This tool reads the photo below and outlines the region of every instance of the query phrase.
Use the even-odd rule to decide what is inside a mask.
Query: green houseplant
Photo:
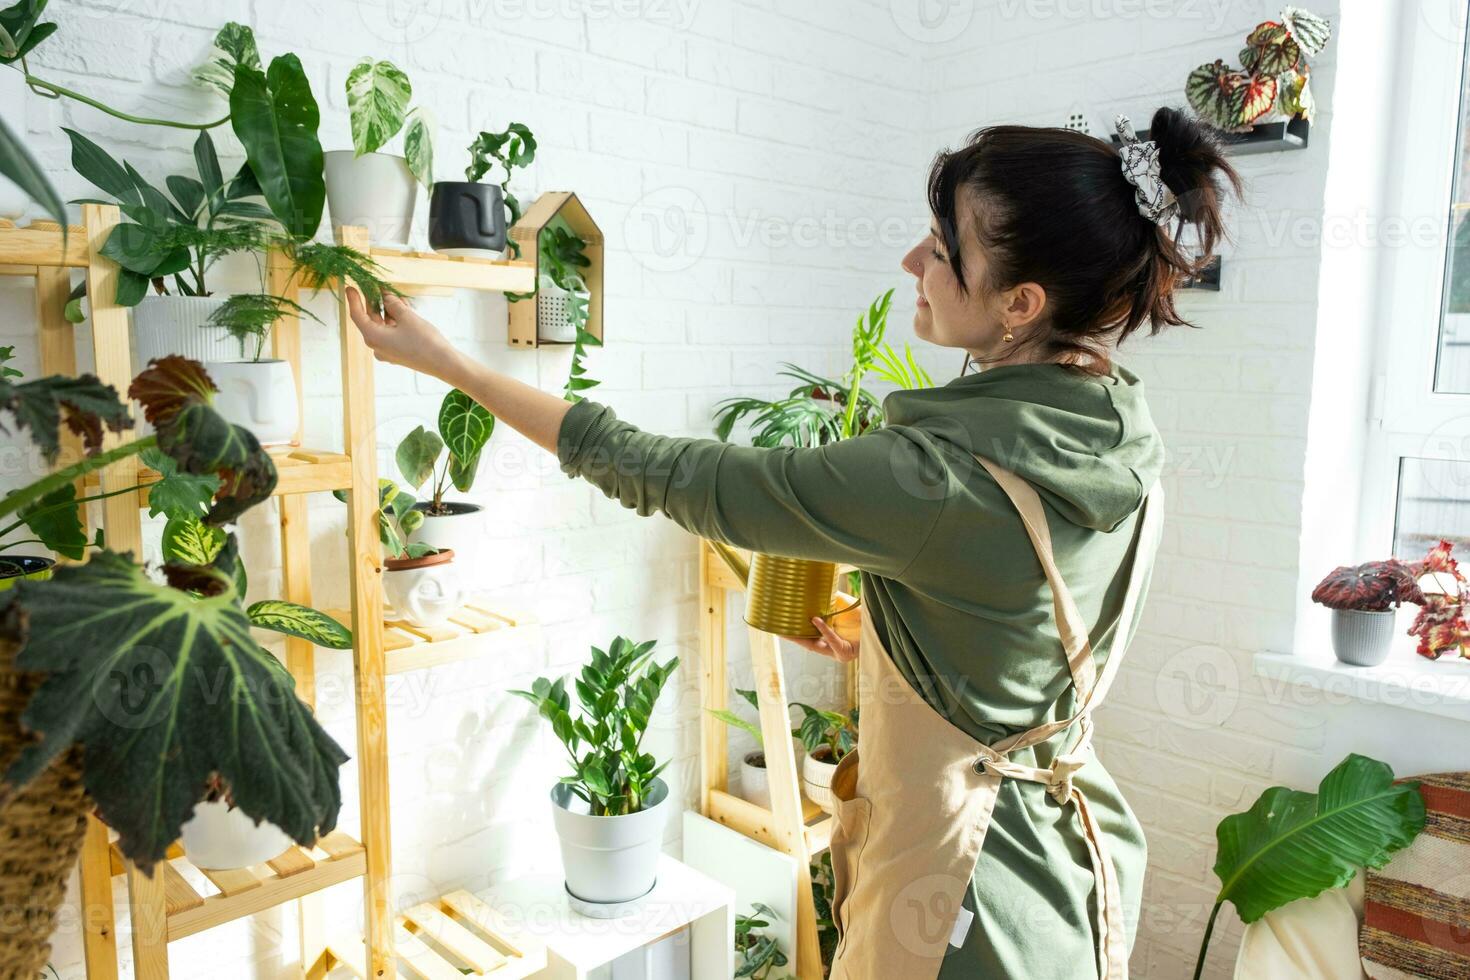
[[[574,772],[558,781],[551,793],[553,815],[561,847],[567,889],[574,898],[590,904],[614,904],[638,898],[654,886],[663,829],[670,806],[669,787],[659,776],[666,766],[641,748],[658,697],[679,662],[675,657],[661,665],[653,660],[654,641],[636,643],[619,635],[604,651],[594,646],[574,685],[582,712],[574,718],[565,679],[537,678],[530,689],[510,692],[534,704],[566,750]]]
[[[254,642],[235,582],[236,544],[229,535],[211,564],[164,563],[156,579],[127,555],[100,548],[86,564],[60,566],[48,580],[20,580],[0,598],[0,674],[0,866],[0,899],[7,909],[26,911],[3,939],[7,965],[35,974],[45,963],[48,937],[92,807],[118,833],[121,852],[150,874],[212,784],[227,786],[238,808],[255,821],[268,821],[305,846],[334,827],[341,802],[337,771],[347,757],[294,694],[292,678],[277,659]],[[222,528],[271,494],[276,469],[249,432],[222,419],[210,406],[212,386],[199,364],[170,358],[137,376],[127,394],[141,405],[155,433],[103,449],[104,432],[124,432],[132,423],[115,390],[91,377],[50,377],[22,383],[0,378],[0,410],[51,460],[59,454],[61,425],[81,435],[86,456],[0,499],[0,518],[54,497],[83,477],[155,446],[184,474],[219,478],[201,522]]]
[[[792,704],[803,712],[803,718],[795,732],[806,750],[802,766],[802,783],[807,796],[827,813],[833,813],[835,805],[831,790],[831,782],[838,763],[857,745],[859,712],[856,707],[845,713],[827,711],[799,702]]]
[[[461,390],[452,389],[441,402],[435,433],[419,425],[399,443],[395,456],[397,465],[407,485],[416,491],[428,481],[431,488],[430,500],[414,503],[414,509],[422,515],[415,539],[439,549],[449,549],[475,536],[482,510],[481,504],[444,500],[449,486],[466,493],[471,490],[478,471],[481,455],[494,429],[495,417]]]
[[[771,921],[779,917],[770,907],[762,903],[753,903],[750,914],[737,914],[735,918],[735,949],[737,956],[737,968],[733,977],[755,980],[774,980],[772,971],[788,965],[788,958],[773,938],[759,932],[771,925]]]
[[[395,616],[415,626],[427,628],[442,625],[460,606],[461,592],[452,568],[455,551],[409,540],[425,519],[413,495],[402,490],[391,479],[379,478],[379,508],[375,515],[384,557],[383,589]],[[345,491],[334,491],[334,497],[346,502]]]
[[[1347,885],[1362,868],[1383,868],[1392,853],[1410,844],[1426,824],[1425,804],[1416,781],[1395,783],[1389,765],[1352,753],[1324,777],[1316,794],[1278,786],[1267,789],[1247,812],[1225,817],[1217,827],[1218,851],[1214,871],[1221,883],[1203,936],[1193,977],[1199,980],[1217,915],[1226,901],[1232,902],[1243,922],[1250,923],[1287,903]]]
[[[423,108],[409,108],[413,90],[407,75],[390,62],[363,57],[348,74],[345,87],[354,149],[328,151],[324,157],[326,188],[334,226],[350,225],[367,227],[371,241],[402,245],[407,243],[419,184],[427,188],[433,183],[432,123]],[[398,156],[379,151],[402,132],[404,155]]]
[[[759,726],[726,709],[707,709],[712,716],[735,728],[748,734],[755,740],[756,749],[746,753],[741,759],[740,795],[748,801],[769,810],[771,804],[770,789],[765,756],[763,734]],[[759,712],[758,696],[754,690],[737,689],[736,693]]]
[[[1259,123],[1287,121],[1299,117],[1310,120],[1316,111],[1309,84],[1310,67],[1307,59],[1321,54],[1331,37],[1331,25],[1323,18],[1301,8],[1285,6],[1277,20],[1261,22],[1251,31],[1240,54],[1242,68],[1230,66],[1220,59],[1197,67],[1187,79],[1185,93],[1189,103],[1203,121],[1226,132],[1246,132]]]
[[[498,258],[506,248],[508,228],[521,218],[522,207],[509,187],[513,169],[526,167],[535,159],[536,141],[528,126],[512,122],[504,132],[480,132],[468,148],[470,162],[466,168],[464,181],[435,181],[430,196],[429,238],[431,247],[446,254]],[[498,166],[503,176],[498,183],[481,181]],[[519,244],[511,243],[514,256],[519,257]]]

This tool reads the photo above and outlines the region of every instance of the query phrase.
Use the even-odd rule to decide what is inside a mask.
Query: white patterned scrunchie
[[[1139,141],[1127,116],[1118,115],[1114,124],[1122,144],[1119,149],[1124,177],[1136,188],[1135,196],[1139,213],[1156,224],[1165,225],[1179,214],[1179,206],[1176,196],[1164,183],[1160,174],[1159,147],[1155,141]]]

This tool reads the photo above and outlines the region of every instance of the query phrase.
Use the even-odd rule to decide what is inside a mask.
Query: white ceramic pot
[[[21,71],[12,69],[0,70],[0,118],[8,129],[21,140],[26,140],[25,106],[28,100],[28,94]],[[15,221],[26,214],[31,203],[27,194],[6,177],[0,176],[0,219]]]
[[[384,591],[396,617],[418,627],[425,628],[442,625],[460,607],[462,595],[457,571],[453,566],[454,551],[446,550],[420,558],[385,559]]]
[[[537,311],[538,340],[556,343],[573,343],[576,339],[576,329],[570,319],[570,300],[572,293],[556,285],[550,277],[542,275],[538,280]],[[590,299],[590,292],[579,288],[575,293],[585,301]]]
[[[351,150],[337,150],[324,153],[325,184],[333,229],[346,225],[365,227],[374,244],[404,245],[408,243],[417,193],[417,183],[404,157],[380,153],[370,153],[358,156]]]
[[[746,754],[742,759],[740,771],[740,794],[742,798],[765,809],[770,809],[771,803],[768,774],[765,764],[764,752],[755,751]]]
[[[286,851],[293,842],[281,829],[268,822],[257,823],[242,811],[223,802],[204,801],[197,804],[190,820],[182,826],[181,843],[188,860],[198,868],[210,870],[225,870],[242,868],[268,861]]]
[[[223,328],[208,325],[209,318],[230,297],[226,296],[195,297],[170,295],[148,295],[133,308],[132,319],[133,326],[132,343],[135,374],[147,366],[150,360],[177,354],[202,363],[238,360],[245,356],[240,343]]]
[[[551,791],[553,820],[560,844],[566,887],[573,897],[588,903],[609,904],[633,901],[648,893],[654,887],[665,824],[671,807],[667,784],[661,779],[655,779],[649,790],[646,808],[635,813],[617,816],[594,816],[589,813],[587,804],[566,785],[558,783]]]
[[[478,504],[456,501],[448,501],[443,505],[451,513],[439,515],[428,514],[429,502],[421,502],[415,505],[414,509],[424,513],[424,521],[410,536],[410,541],[426,544],[439,550],[454,549],[462,559],[467,561],[482,532],[483,522],[483,508]]]
[[[219,389],[213,406],[225,419],[250,430],[263,446],[286,445],[294,440],[300,424],[300,415],[294,373],[289,362],[280,360],[243,361],[243,360],[205,362],[205,369]]]
[[[1337,659],[1344,664],[1363,667],[1377,666],[1388,660],[1395,634],[1396,613],[1392,610],[1372,611],[1333,609],[1331,627],[1332,645]]]
[[[809,799],[829,815],[834,814],[834,801],[831,789],[831,782],[838,764],[826,760],[829,750],[824,747],[812,752],[807,753],[803,756],[802,771],[802,779],[804,791]]]

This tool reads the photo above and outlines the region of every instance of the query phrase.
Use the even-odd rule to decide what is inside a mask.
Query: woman
[[[1137,377],[1111,359],[1111,349],[1148,321],[1152,332],[1184,322],[1173,305],[1174,283],[1199,265],[1177,247],[1172,234],[1189,222],[1207,255],[1222,234],[1221,178],[1239,193],[1239,179],[1201,127],[1174,110],[1160,109],[1151,122],[1151,143],[1138,143],[1122,118],[1123,148],[1068,130],[1004,126],[980,130],[961,149],[939,155],[929,177],[931,232],[901,263],[917,281],[916,334],[930,343],[963,349],[986,369],[940,387],[888,395],[883,429],[816,449],[759,449],[641,432],[592,400],[572,405],[467,360],[404,303],[389,298],[385,319],[367,312],[355,292],[349,295],[354,320],[379,359],[409,366],[457,386],[558,458],[565,473],[585,478],[642,515],[662,512],[695,534],[763,552],[854,564],[862,571],[861,747],[844,759],[834,780],[839,816],[832,844],[839,939],[833,980],[941,977],[1124,978],[1141,896],[1146,849],[1140,826],[1090,749],[1090,712],[1105,692],[1133,630],[1157,546],[1163,449]],[[824,638],[806,646],[843,661],[859,653],[818,620]]]

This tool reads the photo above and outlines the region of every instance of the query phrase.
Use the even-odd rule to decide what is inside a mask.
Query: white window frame
[[[1393,544],[1401,457],[1467,461],[1470,457],[1470,394],[1436,393],[1434,387],[1447,256],[1450,207],[1462,125],[1470,133],[1470,118],[1459,120],[1465,72],[1466,21],[1470,16],[1470,0],[1410,0],[1404,3],[1395,97],[1396,118],[1376,121],[1380,138],[1396,142],[1382,231],[1387,233],[1387,221],[1401,220],[1405,233],[1401,246],[1382,238],[1385,261],[1381,329],[1378,336],[1360,507],[1359,553],[1387,557]],[[1470,185],[1460,190],[1470,201]],[[1351,112],[1350,107],[1337,107],[1340,114]],[[1332,343],[1330,335],[1318,341]]]

